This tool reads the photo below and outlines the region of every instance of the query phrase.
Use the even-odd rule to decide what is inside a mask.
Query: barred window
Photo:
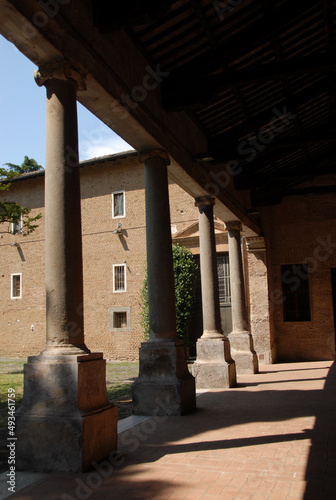
[[[110,308],[110,332],[131,332],[131,306],[119,306]]]
[[[22,274],[20,273],[18,274],[12,274],[11,277],[11,299],[16,299],[21,298],[22,294]]]
[[[126,216],[125,205],[125,192],[123,191],[120,191],[112,193],[112,218],[122,218]]]
[[[120,264],[118,265],[113,265],[113,292],[126,292],[126,264]]]
[[[231,302],[230,276],[229,261],[229,255],[217,256],[217,270],[218,274],[219,294],[220,304],[230,304]]]
[[[126,311],[122,312],[115,312],[114,315],[114,328],[123,328],[127,327],[127,315]]]

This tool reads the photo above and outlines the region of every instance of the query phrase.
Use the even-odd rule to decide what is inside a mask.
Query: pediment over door
[[[190,225],[186,228],[172,235],[172,239],[173,243],[178,243],[184,246],[189,247],[199,247],[199,223],[197,222]],[[215,220],[214,223],[216,243],[226,243],[228,238],[227,232],[224,228],[224,223],[220,221]]]

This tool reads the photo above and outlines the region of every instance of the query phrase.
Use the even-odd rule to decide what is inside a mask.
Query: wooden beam
[[[266,191],[264,190],[255,190],[251,192],[251,206],[256,207],[269,206],[278,204],[282,201],[285,196],[301,196],[318,195],[331,194],[336,193],[336,185],[326,185],[324,186],[314,186],[302,188],[292,189],[281,189],[274,187]]]
[[[165,16],[171,7],[173,0],[148,0],[144,2],[141,0],[124,0],[121,2],[108,2],[105,0],[93,0],[91,1],[94,24],[100,31],[105,32],[112,31],[126,25],[137,25],[150,23]]]
[[[331,54],[308,57],[297,58],[287,61],[250,67],[246,70],[221,72],[222,73],[211,75],[206,75],[202,74],[202,69],[198,68],[197,74],[190,73],[187,75],[181,75],[179,70],[172,73],[162,82],[162,104],[167,111],[175,111],[183,109],[197,108],[215,101],[221,92],[230,88],[243,87],[250,84],[256,84],[268,81],[283,80],[290,76],[297,76],[305,74],[309,74],[324,73],[328,74],[336,70],[336,54]]]
[[[304,162],[298,166],[290,169],[291,170],[280,169],[276,172],[270,173],[264,173],[260,172],[260,165],[251,166],[249,170],[243,168],[242,173],[234,177],[235,187],[237,190],[256,189],[272,190],[272,186],[278,188],[292,186],[296,183],[306,180],[311,180],[316,177],[321,176],[328,175],[336,173],[336,146],[327,152],[315,159],[311,158],[309,162]]]
[[[310,145],[318,144],[325,145],[336,143],[336,125],[335,121],[329,121],[308,134],[288,136],[281,138],[281,134],[268,144],[265,147],[261,152],[255,150],[256,154],[256,161],[263,164],[276,160],[300,148]],[[209,140],[208,147],[208,151],[199,155],[200,158],[205,157],[211,157],[218,162],[226,162],[234,159],[243,164],[247,162],[247,157],[239,156],[239,142],[225,140],[223,135]],[[245,147],[244,151],[247,151],[247,147]],[[252,148],[253,143],[250,144]]]

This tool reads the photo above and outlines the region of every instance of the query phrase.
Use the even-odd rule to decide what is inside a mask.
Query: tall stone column
[[[203,196],[195,199],[195,204],[198,208],[199,214],[199,233],[202,299],[203,327],[203,333],[196,346],[197,358],[193,366],[193,375],[195,376],[197,388],[223,388],[235,386],[236,380],[235,364],[231,357],[229,340],[223,335],[221,323],[217,266],[213,208],[215,201],[212,196]]]
[[[106,391],[106,363],[101,353],[90,353],[84,342],[83,313],[83,282],[82,259],[80,191],[77,127],[76,92],[79,84],[84,83],[79,75],[63,62],[43,66],[34,74],[38,86],[45,85],[47,92],[45,194],[46,310],[46,349],[38,356],[29,357],[24,370],[24,399],[18,415],[18,467],[25,469],[69,471],[81,471],[89,468],[92,463],[105,457],[117,446],[117,409],[108,402]]]
[[[147,260],[148,274],[148,293],[150,336],[148,342],[141,344],[139,355],[139,376],[133,386],[133,413],[140,415],[178,415],[186,413],[194,409],[196,405],[195,398],[195,378],[190,374],[187,366],[185,345],[177,337],[172,247],[168,187],[167,166],[169,162],[169,158],[166,152],[159,150],[152,150],[139,153],[139,161],[144,163],[145,175],[146,223]]]
[[[226,227],[228,231],[230,276],[232,312],[232,331],[229,335],[231,348],[231,352],[236,364],[236,369],[238,374],[252,374],[258,372],[258,363],[257,356],[254,350],[252,336],[248,329],[247,312],[245,300],[245,295],[242,258],[241,245],[241,223],[237,221],[226,222]]]

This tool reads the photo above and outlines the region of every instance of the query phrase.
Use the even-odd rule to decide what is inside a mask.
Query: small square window
[[[11,299],[18,299],[22,297],[22,274],[20,273],[18,274],[12,274],[11,277]]]
[[[110,331],[117,332],[122,332],[131,331],[131,309],[130,305],[125,307],[114,307],[110,309]]]
[[[121,264],[119,265],[113,265],[113,292],[117,293],[122,292],[126,292],[126,264]]]
[[[120,191],[112,193],[112,218],[123,218],[126,216],[125,203],[125,191]]]
[[[124,310],[123,312],[115,312],[114,315],[114,328],[123,328],[127,327],[127,314]]]

